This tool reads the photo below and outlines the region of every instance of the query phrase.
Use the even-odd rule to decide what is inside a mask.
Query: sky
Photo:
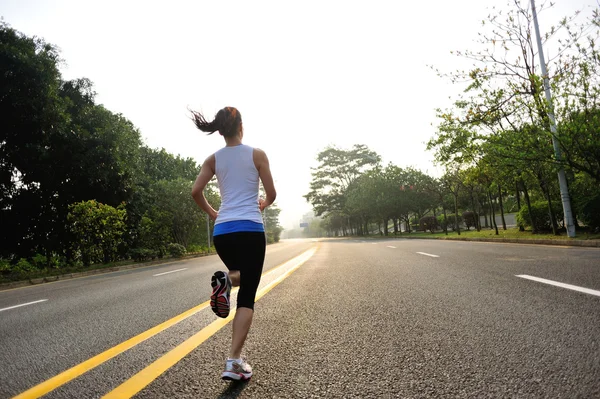
[[[225,144],[218,134],[208,136],[196,129],[190,120],[188,109],[199,110],[209,117],[225,106],[234,106],[241,112],[244,125],[244,143],[264,150],[268,155],[278,194],[277,204],[281,210],[280,223],[286,229],[297,227],[302,215],[312,209],[302,196],[308,192],[312,167],[317,166],[316,155],[329,144],[348,149],[355,144],[364,144],[382,156],[384,164],[392,163],[401,167],[414,167],[432,175],[441,174],[433,162],[433,153],[426,151],[426,143],[436,132],[435,108],[447,108],[462,88],[436,75],[430,66],[449,72],[470,66],[464,59],[457,58],[451,51],[476,48],[477,33],[494,6],[502,9],[506,2],[493,0],[367,1],[283,1],[127,0],[88,1],[84,0],[0,0],[0,16],[14,28],[29,36],[38,36],[59,47],[64,61],[61,70],[64,79],[89,78],[94,84],[97,102],[131,120],[140,130],[144,143],[153,148],[164,148],[172,154],[193,158],[199,163]],[[555,0],[555,7],[539,15],[541,31],[580,8],[587,14],[597,0]]]

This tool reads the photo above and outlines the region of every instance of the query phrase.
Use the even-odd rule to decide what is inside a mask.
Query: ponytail
[[[202,131],[207,132],[209,135],[221,129],[217,122],[216,118],[212,122],[208,122],[205,118],[201,113],[196,111],[190,110],[192,115],[192,119],[197,128]]]
[[[199,130],[206,132],[210,135],[216,131],[219,131],[222,136],[227,137],[234,137],[242,128],[242,124],[241,115],[237,109],[233,107],[226,107],[220,110],[219,110],[212,122],[208,122],[200,112],[191,110],[190,111],[192,115],[191,119]]]

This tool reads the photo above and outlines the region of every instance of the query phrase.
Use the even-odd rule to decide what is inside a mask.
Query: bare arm
[[[254,149],[253,158],[255,165],[257,169],[264,188],[266,193],[266,200],[260,200],[259,206],[261,211],[270,205],[275,201],[277,194],[275,189],[273,180],[272,175],[270,169],[269,161],[265,152],[259,149]]]
[[[204,189],[215,173],[215,157],[214,154],[205,160],[201,168],[201,170],[192,188],[192,196],[201,209],[207,213],[212,220],[215,220],[217,216],[217,211],[209,204],[204,195]]]

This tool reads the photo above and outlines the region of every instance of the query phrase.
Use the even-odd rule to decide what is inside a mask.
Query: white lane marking
[[[422,252],[417,252],[415,253],[431,257],[437,258],[439,257],[438,255],[430,254]]]
[[[181,268],[183,269],[179,269],[170,271],[157,274],[152,275],[154,276],[160,276],[164,275],[181,271],[187,270],[187,268]]]
[[[518,277],[547,284],[559,287],[573,290],[596,296],[600,296],[600,291],[586,288],[573,285],[564,283],[557,282],[552,280],[545,279],[528,275],[515,275]]]
[[[41,299],[43,300],[39,300],[22,304],[17,305],[0,309],[0,312],[7,310],[8,310],[21,307],[30,305],[43,302],[48,301],[48,299]]]
[[[398,247],[392,246],[386,246],[389,248],[394,248],[394,249]]]

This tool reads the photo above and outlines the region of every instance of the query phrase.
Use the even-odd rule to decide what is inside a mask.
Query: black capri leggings
[[[261,232],[236,232],[214,236],[213,241],[218,254],[221,259],[229,270],[239,270],[240,274],[240,287],[237,299],[237,308],[243,307],[253,309],[254,307],[255,297],[261,276],[265,257],[266,245],[265,233]]]

